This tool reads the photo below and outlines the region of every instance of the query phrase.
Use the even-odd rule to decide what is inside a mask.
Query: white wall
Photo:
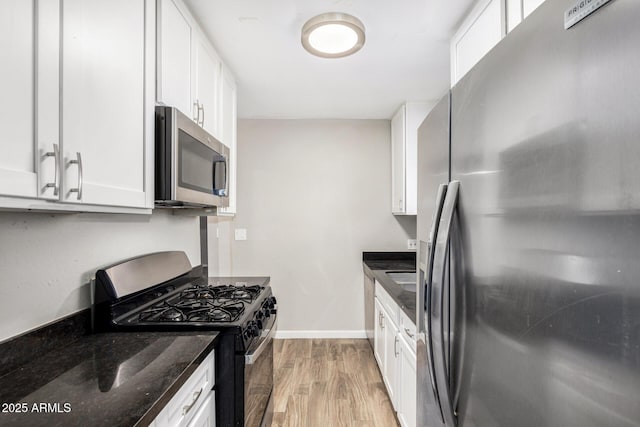
[[[136,255],[163,250],[185,250],[193,266],[200,264],[198,219],[194,218],[176,217],[165,211],[157,211],[152,215],[58,214],[0,212],[0,341],[88,307],[90,303],[89,281],[96,269]]]
[[[220,275],[270,275],[272,288],[279,301],[279,336],[364,336],[362,251],[406,251],[407,238],[415,238],[415,217],[395,218],[391,213],[390,121],[384,120],[240,120],[238,124],[238,215],[233,219],[220,217],[216,220],[220,237],[217,242]],[[233,241],[233,228],[247,228],[247,241]]]

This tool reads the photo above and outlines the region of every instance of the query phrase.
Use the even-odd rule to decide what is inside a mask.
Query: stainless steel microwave
[[[155,146],[155,202],[157,206],[168,207],[208,207],[212,206],[223,207],[228,206],[228,170],[229,148],[207,132],[188,117],[175,108],[164,106],[156,106]]]

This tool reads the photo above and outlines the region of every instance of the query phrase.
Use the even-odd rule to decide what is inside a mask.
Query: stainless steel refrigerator
[[[570,29],[564,29],[564,14],[574,0],[547,0],[493,49],[436,106],[419,129],[418,285],[418,426],[539,427],[640,426],[640,2],[636,0],[612,0]],[[584,0],[588,7],[603,2]]]

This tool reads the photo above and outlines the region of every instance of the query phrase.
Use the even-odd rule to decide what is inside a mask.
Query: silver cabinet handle
[[[53,152],[46,152],[43,157],[54,157],[55,166],[54,175],[54,183],[46,183],[45,188],[54,188],[54,196],[58,196],[59,192],[58,176],[59,174],[59,148],[58,144],[53,144]]]
[[[194,406],[201,394],[202,394],[203,389],[202,387],[199,391],[195,392],[192,401],[189,405],[184,406],[182,414],[183,416],[187,414]]]
[[[385,329],[385,325],[384,320],[385,318],[384,313],[381,312],[380,315],[381,313],[381,329]]]
[[[394,354],[396,358],[399,354],[397,347],[398,341],[398,337],[396,334],[394,341]]]
[[[415,336],[416,335],[412,334],[408,328],[404,328],[405,333],[411,338],[414,338]]]
[[[202,111],[202,118],[201,122],[197,123],[203,127],[204,126],[205,116],[205,111],[204,106],[203,104],[198,106],[198,117],[200,117],[200,111]]]
[[[192,117],[194,121],[198,124],[199,124],[199,119],[200,109],[199,102],[197,99],[193,104],[194,109],[194,114]]]
[[[81,153],[76,151],[76,160],[69,160],[68,165],[77,164],[78,168],[78,187],[69,189],[69,193],[77,193],[77,200],[82,200],[83,180],[83,171]]]

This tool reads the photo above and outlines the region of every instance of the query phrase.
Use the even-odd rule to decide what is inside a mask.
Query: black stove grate
[[[146,309],[139,313],[138,322],[151,322],[198,323],[209,322],[224,323],[236,321],[245,312],[245,305],[255,300],[264,288],[258,285],[250,286],[233,286],[229,285],[217,286],[198,285],[194,284],[171,298],[160,302],[151,307]]]

